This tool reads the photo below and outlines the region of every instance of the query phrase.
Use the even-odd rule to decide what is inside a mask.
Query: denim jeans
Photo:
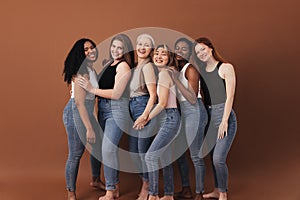
[[[237,123],[236,116],[233,110],[232,110],[229,117],[228,121],[228,125],[227,136],[222,139],[216,139],[216,143],[211,153],[215,183],[215,187],[219,189],[220,192],[226,192],[228,189],[228,169],[226,163],[226,159],[231,146],[236,134],[237,127]],[[212,131],[217,132],[223,116],[225,103],[214,105],[209,108],[209,112],[211,120],[208,132],[209,135]]]
[[[114,100],[103,98],[99,98],[98,103],[98,107],[99,111],[98,114],[98,118],[100,125],[104,131],[104,134],[102,146],[102,152],[104,168],[104,173],[106,184],[106,190],[115,190],[115,185],[119,182],[118,175],[119,163],[118,152],[119,148],[118,147],[119,142],[123,134],[123,130],[125,133],[128,129],[129,122],[128,119],[129,114],[128,103],[129,105],[128,99],[122,98],[119,100]]]
[[[145,159],[147,165],[149,178],[149,195],[158,195],[159,167],[160,169],[159,162],[163,168],[164,188],[164,195],[173,195],[174,193],[173,173],[172,162],[172,149],[175,136],[176,137],[178,130],[180,126],[180,117],[179,112],[177,108],[168,108],[157,116],[157,119],[159,130],[148,150],[146,154]]]
[[[76,191],[76,183],[78,172],[80,161],[85,149],[86,138],[85,137],[86,131],[82,130],[84,129],[83,122],[75,123],[75,117],[77,122],[81,120],[73,98],[71,98],[65,107],[63,113],[63,120],[67,135],[68,139],[68,158],[66,164],[65,171],[67,190],[72,191]],[[101,162],[92,155],[91,155],[90,159],[91,161],[92,175],[96,177],[100,176],[100,172]],[[96,137],[98,142],[95,144],[100,144],[100,137]],[[95,147],[97,145],[93,145],[93,150],[100,149]],[[94,117],[92,117],[93,123],[97,123]],[[83,127],[78,127],[82,125]],[[88,109],[91,110],[91,108]],[[80,130],[80,135],[79,133]]]
[[[199,155],[204,136],[205,128],[207,124],[208,120],[208,116],[207,111],[201,99],[198,97],[198,103],[193,105],[186,101],[180,102],[181,111],[182,115],[182,130],[186,138],[187,143],[190,151],[191,159],[192,159],[195,171],[196,188],[196,194],[203,193],[204,191],[205,164],[203,158]],[[179,168],[180,175],[183,187],[185,186],[189,186],[189,179],[186,177],[189,177],[188,170],[189,166],[186,157],[185,152],[177,161]]]
[[[148,176],[147,167],[145,161],[145,154],[150,146],[153,139],[152,135],[153,135],[154,132],[155,120],[151,120],[143,129],[137,131],[133,129],[133,134],[130,133],[129,140],[129,151],[130,151],[135,164],[137,166],[138,172],[142,172],[141,175],[144,181],[148,181]],[[145,96],[141,96],[130,98],[130,113],[133,120],[134,121],[140,116],[141,116],[145,109],[149,99],[149,95],[143,95]]]

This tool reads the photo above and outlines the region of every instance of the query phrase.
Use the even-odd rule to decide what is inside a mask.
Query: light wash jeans
[[[81,120],[73,98],[71,98],[68,102],[64,109],[63,114],[63,120],[67,135],[68,139],[68,149],[69,151],[65,169],[66,182],[66,186],[68,191],[76,191],[76,183],[80,161],[85,149],[86,139],[85,135],[86,133],[85,128]],[[100,177],[100,172],[101,162],[92,155],[90,157],[92,172],[93,177]],[[100,135],[96,135],[96,144],[92,146],[94,152],[100,151],[100,147],[97,145],[101,145],[101,139]],[[95,103],[87,101],[86,104],[88,111],[92,113],[94,104]],[[98,123],[94,117],[90,114],[90,119],[96,127],[99,127]],[[99,133],[99,130],[95,130],[96,133]],[[101,156],[101,152],[96,155]]]
[[[100,125],[104,131],[104,134],[102,146],[102,152],[104,168],[104,173],[106,184],[106,190],[114,190],[116,185],[119,181],[118,172],[119,166],[118,149],[119,142],[123,134],[123,130],[125,133],[128,129],[129,121],[128,122],[129,111],[128,107],[129,103],[127,98],[122,98],[119,100],[114,100],[103,98],[99,98],[98,103],[98,107],[99,111],[98,114],[98,118]]]
[[[157,121],[159,124],[159,130],[147,152],[145,158],[149,174],[149,195],[158,195],[159,168],[163,167],[164,189],[164,195],[173,195],[174,193],[173,173],[172,162],[172,149],[175,136],[176,137],[178,130],[180,126],[180,117],[179,112],[177,108],[168,108],[157,116]],[[159,162],[161,165],[160,167]]]
[[[215,187],[219,189],[220,192],[226,192],[228,189],[228,170],[227,166],[226,161],[227,156],[236,134],[237,127],[237,123],[236,116],[233,110],[232,110],[229,117],[228,122],[228,132],[227,130],[228,135],[222,139],[216,139],[216,143],[211,153],[215,183]],[[211,134],[213,132],[217,132],[223,116],[225,103],[214,105],[209,107],[210,120],[211,120],[209,129],[207,134]],[[218,134],[215,134],[215,138],[216,136]]]
[[[151,120],[143,129],[136,131],[138,130],[133,130],[134,133],[129,135],[129,149],[131,153],[138,153],[139,155],[138,157],[134,156],[131,157],[134,159],[134,162],[137,167],[139,172],[141,172],[141,175],[144,181],[148,181],[148,176],[147,167],[145,161],[145,154],[150,146],[153,139],[153,135],[155,132],[155,120]],[[130,106],[130,110],[131,116],[134,122],[142,113],[143,113],[145,109],[149,99],[149,95],[144,95],[142,96],[134,97],[130,98],[129,104]]]
[[[197,194],[203,193],[204,191],[205,164],[203,159],[200,155],[200,149],[203,141],[205,130],[208,120],[208,116],[207,111],[201,99],[198,97],[198,103],[193,105],[186,101],[180,102],[181,111],[182,115],[182,129],[183,133],[186,137],[186,141],[188,146],[193,163],[195,171],[195,175],[196,185],[195,189]],[[183,188],[189,186],[189,167],[188,163],[185,152],[177,161],[178,165]]]

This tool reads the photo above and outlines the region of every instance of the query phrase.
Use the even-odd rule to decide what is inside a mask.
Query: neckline
[[[207,70],[205,66],[205,70],[206,73],[211,73],[215,71],[216,69],[217,67],[218,69],[218,66],[221,62],[219,60],[215,66],[212,71],[207,71]]]
[[[123,61],[125,60],[122,60],[118,61],[116,64],[112,65],[112,64],[109,66],[114,67],[116,66]]]

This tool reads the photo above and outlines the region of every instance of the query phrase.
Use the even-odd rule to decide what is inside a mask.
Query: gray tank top
[[[149,93],[147,89],[145,81],[143,72],[143,68],[146,64],[150,62],[150,59],[144,60],[140,67],[135,67],[132,72],[132,75],[130,83],[130,97],[135,97],[139,96],[148,95]]]
[[[211,105],[222,104],[220,103],[225,103],[227,97],[226,94],[225,80],[220,77],[218,73],[219,69],[219,68],[222,64],[222,62],[218,62],[217,66],[215,68],[212,72],[208,72],[205,70],[205,66],[204,68],[200,68],[201,75],[205,83],[206,87],[202,87],[203,92],[204,94],[205,104]]]

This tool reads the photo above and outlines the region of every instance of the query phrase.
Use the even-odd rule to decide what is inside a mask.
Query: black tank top
[[[218,62],[218,63],[215,69],[211,72],[207,72],[204,66],[204,68],[200,68],[201,77],[201,87],[204,94],[204,101],[205,105],[214,105],[222,103],[225,103],[227,97],[226,95],[226,91],[225,80],[220,77],[218,73],[219,69],[219,68],[222,64],[222,62]]]
[[[124,60],[120,61],[116,64],[114,65],[110,64],[110,65],[106,67],[103,73],[101,73],[101,76],[98,83],[99,83],[99,88],[102,89],[113,89],[115,82],[116,70],[117,66]]]
[[[126,62],[125,60],[121,60],[116,64],[114,65],[110,64],[106,67],[102,73],[99,74],[100,78],[98,82],[99,86],[99,89],[112,89],[114,88],[116,72],[116,69],[119,64],[124,61],[125,62]],[[127,86],[124,91],[122,95],[122,97],[129,97],[129,86]]]

